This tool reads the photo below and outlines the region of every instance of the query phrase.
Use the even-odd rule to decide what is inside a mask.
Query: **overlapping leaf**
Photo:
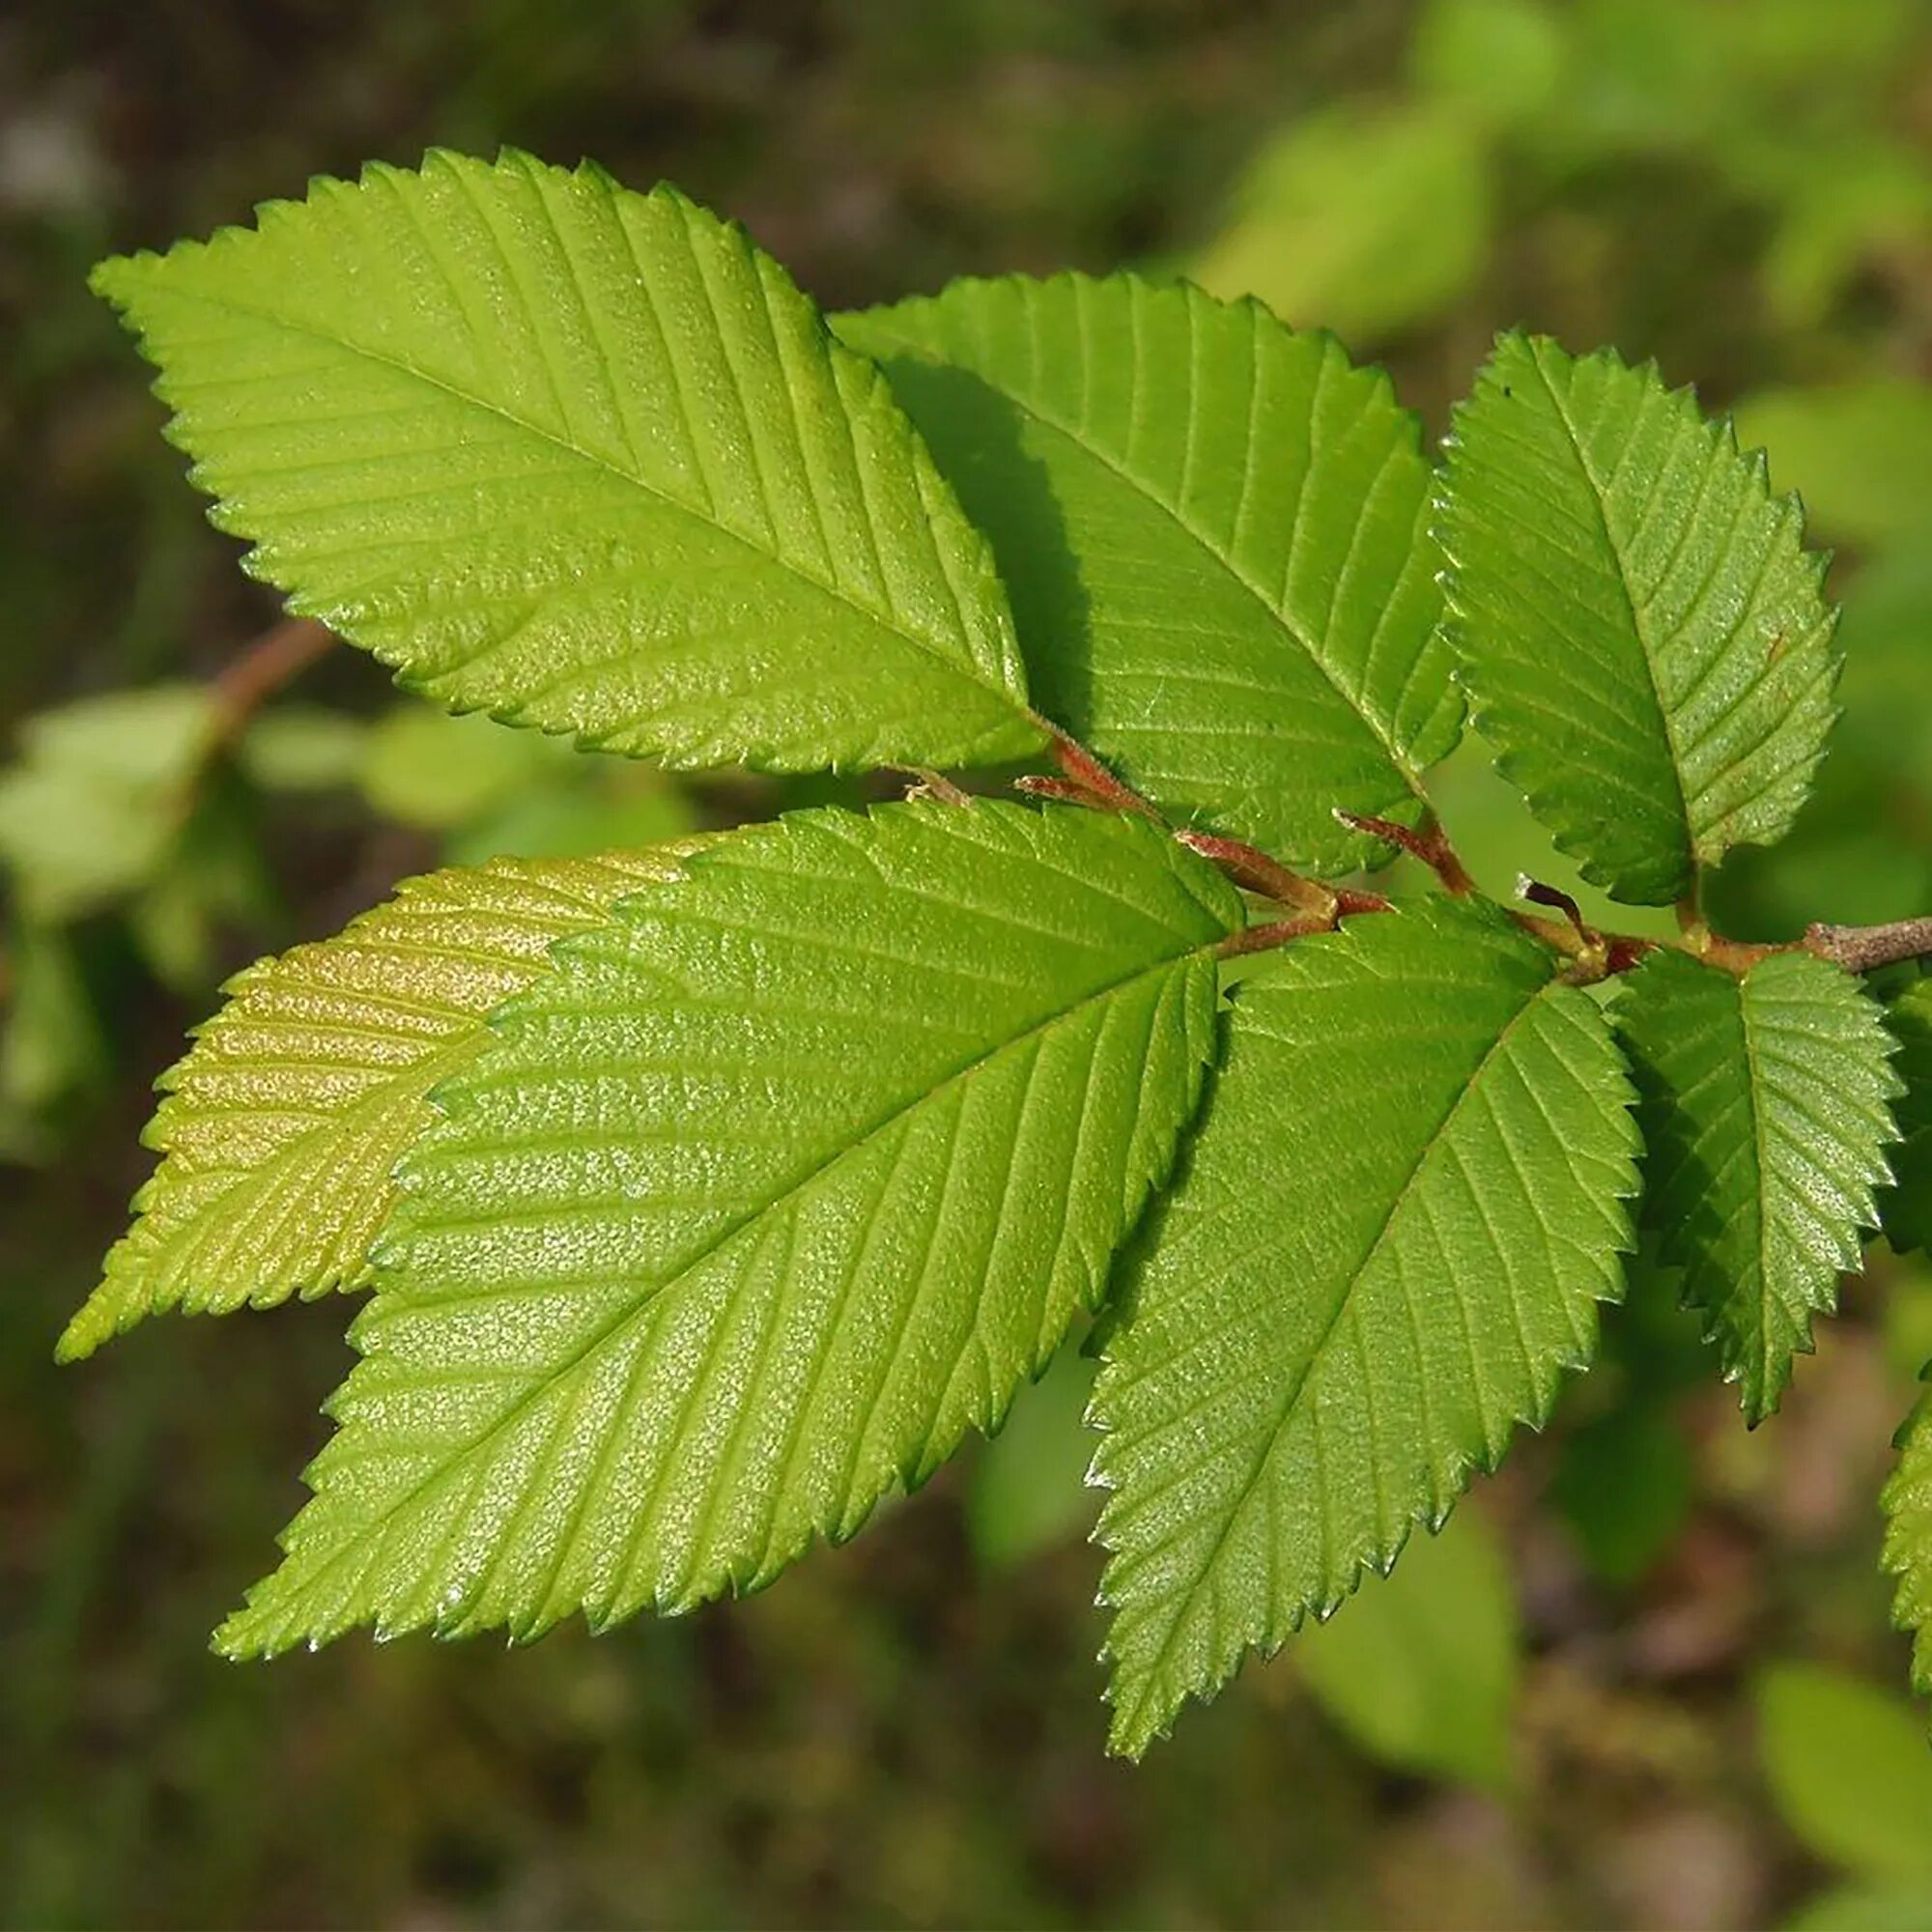
[[[711,846],[679,881],[627,901],[610,925],[561,946],[556,972],[497,1014],[498,1045],[439,1093],[449,1119],[405,1163],[406,1200],[382,1249],[379,1295],[354,1330],[364,1358],[331,1406],[341,1429],[310,1472],[317,1496],[286,1534],[287,1560],[219,1634],[230,1653],[270,1652],[356,1624],[532,1633],[579,1607],[595,1623],[763,1583],[816,1537],[848,1537],[895,1484],[918,1484],[972,1426],[990,1427],[1103,1284],[1111,1254],[1168,1166],[1213,1045],[1217,945],[1241,916],[1222,879],[1144,822],[984,803],[804,814]]]
[[[1658,951],[1628,981],[1617,1014],[1641,1096],[1639,1116],[1646,1147],[1644,1217],[1659,1236],[1661,1258],[1684,1270],[1685,1299],[1698,1310],[1753,1423],[1772,1412],[1791,1376],[1793,1354],[1809,1350],[1812,1316],[1835,1306],[1838,1276],[1860,1265],[1863,1232],[1877,1224],[1874,1189],[1887,1179],[1886,1146],[1895,1136],[1889,1102],[1899,1087],[1889,1062],[1893,1047],[1875,1004],[1851,975],[1807,953],[1774,954],[1740,978],[1673,951]]]
[[[1667,903],[1688,892],[1694,864],[1716,864],[1731,846],[1781,838],[1804,801],[1833,716],[1833,615],[1819,592],[1824,561],[1804,552],[1797,500],[1771,497],[1762,458],[1741,456],[1727,426],[1703,420],[1690,392],[1666,390],[1653,368],[1629,368],[1610,351],[1575,360],[1548,339],[1512,333],[1500,341],[1452,436],[1438,532],[1450,561],[1451,626],[1477,722],[1507,772],[1588,877],[1625,901]]]
[[[1493,912],[1441,900],[1299,943],[1238,993],[1206,1121],[1138,1252],[1093,1403],[1103,1436],[1094,1474],[1113,1491],[1102,1518],[1116,1749],[1138,1755],[1190,1695],[1211,1693],[1250,1646],[1276,1647],[1311,1613],[1325,1615],[1354,1587],[1366,1567],[1387,1568],[1418,1521],[1439,1523],[1476,1467],[1492,1465],[1518,1423],[1546,1415],[1563,1370],[1591,1356],[1598,1300],[1619,1293],[1636,1142],[1628,1081],[1603,1017],[1587,996],[1553,980],[1550,954]]]
[[[596,859],[496,863],[419,877],[336,936],[251,965],[227,985],[228,1004],[201,1029],[193,1050],[160,1081],[166,1094],[145,1137],[165,1158],[135,1199],[136,1223],[109,1254],[103,1280],[62,1336],[61,1357],[76,1360],[149,1314],[173,1307],[208,1314],[364,1284],[368,1249],[394,1202],[393,1164],[434,1119],[428,1094],[481,1048],[489,1009],[542,976],[554,941],[602,922],[621,895],[673,875],[689,844]]]
[[[588,165],[571,174],[509,152],[496,165],[434,153],[418,173],[375,164],[356,185],[318,181],[304,203],[265,206],[256,228],[101,265],[95,282],[137,329],[219,525],[253,543],[253,571],[441,701],[686,765],[941,765],[1021,756],[1039,745],[1006,603],[988,555],[874,368],[831,340],[816,313],[775,262],[669,187],[637,195]]]
[[[1223,304],[1189,286],[1068,276],[956,282],[939,297],[836,319],[840,335],[877,357],[974,518],[992,537],[1043,707],[1172,812],[1247,838],[1326,872],[1377,856],[1376,844],[1336,825],[1333,808],[1411,819],[1419,812],[1417,775],[1453,746],[1462,721],[1445,647],[1435,635],[1436,560],[1425,530],[1430,478],[1413,417],[1397,406],[1385,375],[1354,369],[1331,337],[1290,332],[1255,303]]]

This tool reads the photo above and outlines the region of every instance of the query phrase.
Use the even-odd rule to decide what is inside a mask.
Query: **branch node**
[[[1474,891],[1474,881],[1454,850],[1439,820],[1430,812],[1419,827],[1406,826],[1396,821],[1334,808],[1331,815],[1346,827],[1391,843],[1435,871],[1447,892],[1456,896],[1465,896]]]

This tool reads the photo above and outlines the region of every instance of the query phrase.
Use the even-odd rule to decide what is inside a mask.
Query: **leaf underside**
[[[102,1280],[61,1337],[60,1358],[78,1359],[148,1315],[170,1308],[212,1314],[366,1284],[368,1249],[394,1204],[393,1165],[435,1118],[428,1094],[481,1048],[488,1011],[542,975],[554,941],[601,923],[623,895],[674,875],[695,842],[589,860],[502,861],[416,878],[337,936],[255,963],[227,984],[228,1003],[199,1030],[192,1051],[160,1080],[165,1095],[143,1139],[165,1158],[135,1198],[135,1224],[109,1254]]]
[[[569,173],[509,151],[495,164],[433,152],[419,173],[373,164],[355,185],[318,180],[304,202],[265,205],[257,227],[100,265],[94,283],[136,329],[218,525],[254,545],[247,565],[309,613],[395,667],[404,682],[446,703],[684,766],[941,766],[1021,757],[1040,748],[1009,611],[989,556],[873,366],[831,339],[811,303],[744,235],[666,187],[639,195],[588,165]]]
[[[1589,878],[1625,901],[1663,904],[1686,895],[1695,864],[1716,864],[1731,846],[1781,838],[1804,800],[1833,717],[1833,614],[1820,594],[1825,560],[1802,549],[1802,511],[1795,498],[1771,497],[1762,457],[1740,455],[1728,425],[1705,421],[1689,390],[1667,391],[1653,368],[1629,368],[1610,351],[1574,359],[1547,338],[1511,334],[1500,339],[1450,438],[1437,529],[1448,559],[1449,627],[1472,698],[1473,721],[1536,812]]]
[[[497,1044],[438,1094],[448,1119],[405,1162],[405,1202],[379,1251],[379,1294],[353,1330],[363,1358],[330,1405],[340,1429],[309,1472],[316,1495],[284,1537],[287,1559],[216,1637],[229,1654],[269,1653],[363,1622],[454,1634],[498,1625],[526,1636],[581,1608],[594,1625],[763,1584],[814,1539],[849,1537],[889,1491],[921,1482],[973,1427],[988,1429],[1103,1287],[1111,1254],[1168,1168],[1213,1048],[1218,943],[1242,916],[1231,887],[1150,824],[1094,814],[981,803],[810,813],[732,836],[692,861],[687,878],[628,900],[608,927],[559,947],[556,972],[497,1015]]]
[[[1899,1087],[1889,1062],[1893,1047],[1875,1005],[1853,976],[1803,952],[1772,955],[1741,977],[1662,949],[1627,980],[1616,1013],[1640,1095],[1638,1118],[1646,1145],[1644,1221],[1658,1236],[1662,1260],[1684,1270],[1685,1302],[1697,1310],[1752,1423],[1773,1412],[1792,1374],[1794,1353],[1810,1351],[1812,1317],[1834,1308],[1839,1275],[1861,1265],[1863,1231],[1877,1225],[1875,1190],[1888,1177],[1885,1149],[1894,1134],[1889,1103]]]
[[[1115,1749],[1138,1756],[1191,1694],[1210,1695],[1252,1645],[1272,1651],[1311,1613],[1326,1616],[1372,1568],[1387,1570],[1417,1521],[1439,1525],[1475,1468],[1492,1466],[1517,1424],[1546,1416],[1563,1372],[1594,1352],[1597,1302],[1620,1293],[1636,1145],[1628,1082],[1603,1016],[1584,993],[1552,980],[1550,954],[1494,912],[1441,899],[1298,943],[1237,993],[1204,1124],[1135,1254],[1093,1403],[1101,1436],[1094,1476],[1113,1492],[1103,1515]]]
[[[1071,275],[956,282],[940,296],[835,319],[836,331],[878,359],[973,518],[992,538],[1042,706],[1174,815],[1264,844],[1280,856],[1330,874],[1385,857],[1387,849],[1336,824],[1333,808],[1413,820],[1419,812],[1418,774],[1453,748],[1461,724],[1427,530],[1430,475],[1414,417],[1397,406],[1385,375],[1353,368],[1332,337],[1290,332],[1256,302],[1222,303],[1190,286]]]

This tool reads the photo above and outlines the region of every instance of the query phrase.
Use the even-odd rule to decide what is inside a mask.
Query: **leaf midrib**
[[[365,1520],[299,1582],[302,1595],[314,1589],[369,1537],[386,1526],[450,1472],[474,1457],[546,1394],[576,1375],[582,1365],[632,1323],[656,1311],[660,1302],[687,1282],[696,1270],[752,1225],[795,1201],[850,1155],[854,1155],[921,1108],[976,1074],[1006,1052],[1043,1036],[1098,1002],[1114,998],[1153,975],[1174,972],[1197,961],[1213,958],[1218,940],[1206,942],[1136,969],[1058,1009],[985,1050],[895,1108],[826,1156],[769,1200],[729,1221],[667,1277],[597,1327],[555,1370],[536,1379],[471,1439],[438,1462],[432,1469],[376,1516]],[[246,1605],[230,1623],[266,1614]],[[377,1315],[384,1298],[380,1289],[367,1313]]]
[[[1359,1289],[1436,1150],[1520,1024],[1557,982],[1548,980],[1536,987],[1495,1037],[1422,1145],[1368,1250],[1352,1270],[1321,1333],[1279,1406],[1260,1452],[1238,1496],[1230,1507],[1209,1550],[1187,1588],[1182,1610],[1170,1620],[1156,1657],[1146,1672],[1143,1690],[1132,1708],[1137,1720],[1171,1660],[1187,1609],[1223,1554],[1236,1526],[1273,1462],[1294,1410]],[[1268,1604],[1271,1622],[1275,1605]]]
[[[703,513],[647,478],[491,399],[404,358],[327,329],[227,296],[195,289],[174,289],[166,294],[245,318],[327,346],[412,379],[469,408],[497,419],[638,490],[701,527],[721,532],[754,556],[774,563],[871,624],[966,677],[1000,699],[1021,720],[1042,731],[1046,728],[1038,715],[980,665],[963,632],[959,655],[905,627],[895,608],[884,613],[867,605],[838,582],[769,547],[717,516]],[[835,353],[856,354],[827,335],[827,346]]]

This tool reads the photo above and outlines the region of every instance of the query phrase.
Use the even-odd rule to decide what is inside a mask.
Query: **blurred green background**
[[[0,18],[0,858],[7,887],[0,987],[0,1920],[25,1925],[1932,1927],[1932,1766],[1877,1572],[1876,1489],[1932,1337],[1929,1278],[1879,1254],[1773,1425],[1748,1435],[1654,1273],[1610,1322],[1604,1364],[1435,1540],[1130,1770],[1103,1759],[1078,1358],[1059,1363],[1000,1438],[761,1598],[592,1641],[572,1628],[528,1650],[354,1641],[267,1668],[219,1664],[204,1634],[268,1560],[345,1358],[340,1303],[141,1329],[83,1372],[56,1372],[50,1350],[139,1183],[148,1085],[238,963],[337,925],[410,870],[492,853],[597,849],[827,795],[738,780],[685,783],[400,702],[371,660],[292,644],[183,479],[137,361],[82,284],[99,254],[208,230],[320,172],[510,140],[559,161],[590,154],[639,186],[662,175],[747,223],[829,305],[933,287],[954,272],[1137,263],[1247,292],[1380,359],[1437,432],[1500,325],[1657,358],[1770,448],[1775,482],[1803,489],[1846,605],[1845,724],[1799,835],[1726,870],[1715,911],[1743,937],[1932,908],[1932,11],[1920,0],[28,0]],[[1492,891],[1520,868],[1568,878],[1474,755],[1444,776],[1446,816]]]

